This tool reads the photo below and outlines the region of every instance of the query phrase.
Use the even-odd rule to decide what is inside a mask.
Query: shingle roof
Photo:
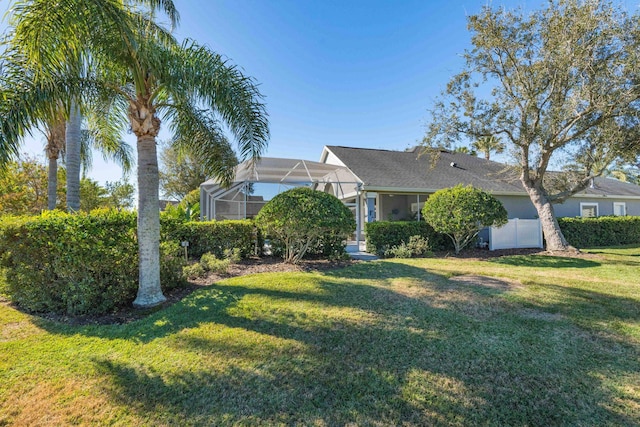
[[[448,188],[460,184],[474,186],[495,194],[526,194],[516,170],[503,164],[463,153],[454,153],[442,150],[435,154],[436,161],[432,162],[434,154],[424,153],[419,148],[408,151],[397,151],[336,146],[327,146],[327,149],[337,156],[363,183],[365,188],[373,191],[393,188],[419,192],[430,192],[443,188]],[[577,194],[582,195],[640,197],[640,186],[606,178],[596,178],[594,188],[589,188]]]
[[[516,173],[509,169],[505,165],[466,154],[441,151],[437,154],[437,160],[433,163],[434,154],[421,154],[421,150],[417,149],[410,151],[397,151],[355,148],[336,146],[327,146],[363,183],[365,187],[370,189],[383,188],[396,188],[434,191],[443,188],[452,187],[459,184],[470,185],[495,193],[525,193]],[[450,166],[454,163],[455,167]]]

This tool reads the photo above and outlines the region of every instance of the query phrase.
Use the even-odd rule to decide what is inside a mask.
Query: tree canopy
[[[569,247],[557,224],[552,204],[563,201],[587,187],[594,176],[600,176],[613,162],[634,162],[640,152],[640,17],[628,14],[611,2],[595,0],[551,0],[547,7],[525,15],[524,11],[485,6],[480,13],[469,17],[468,26],[472,34],[473,48],[465,53],[466,64],[463,70],[452,78],[441,98],[431,110],[431,118],[425,140],[434,145],[452,144],[464,138],[476,139],[491,136],[498,137],[510,145],[517,156],[517,172],[540,217],[548,250],[565,250]],[[571,164],[558,179],[550,180],[547,171],[554,165]]]

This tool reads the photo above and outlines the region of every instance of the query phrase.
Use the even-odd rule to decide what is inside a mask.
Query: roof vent
[[[451,162],[450,165],[452,168],[456,168],[457,167],[457,163],[453,162]]]

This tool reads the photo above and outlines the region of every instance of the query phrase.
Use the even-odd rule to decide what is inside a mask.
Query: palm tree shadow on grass
[[[620,377],[640,369],[637,359],[630,357],[620,362],[621,354],[637,354],[637,347],[592,335],[563,320],[532,319],[502,301],[499,295],[472,291],[473,297],[493,308],[491,313],[480,321],[461,308],[461,300],[434,301],[402,295],[389,288],[349,279],[367,272],[358,267],[316,277],[318,292],[292,292],[285,289],[267,289],[248,279],[241,285],[218,284],[195,294],[179,305],[131,328],[120,337],[146,342],[171,335],[170,348],[196,354],[208,354],[230,362],[225,365],[164,374],[147,370],[133,361],[96,358],[95,364],[110,380],[105,390],[118,400],[148,415],[168,409],[181,423],[312,423],[320,420],[327,425],[356,424],[434,424],[499,422],[505,424],[579,424],[601,419],[614,424],[631,424],[633,420],[607,408],[615,406],[614,398],[598,379],[597,371],[610,376],[612,364]],[[320,307],[354,309],[371,315],[362,323],[336,317],[300,323],[295,305],[304,301]],[[251,318],[232,309],[248,295],[293,303],[288,313],[275,312],[266,307],[255,308]],[[445,279],[408,265],[388,266],[387,279],[431,277],[422,284],[442,290],[448,286]],[[235,340],[210,334],[198,335],[177,332],[209,323],[238,332]],[[241,338],[246,335],[284,340],[285,344],[272,346]]]

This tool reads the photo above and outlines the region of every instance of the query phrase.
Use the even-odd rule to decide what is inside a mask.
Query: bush
[[[13,302],[29,310],[39,312],[49,312],[72,315],[85,314],[100,314],[111,312],[120,307],[131,305],[136,295],[138,284],[138,250],[136,232],[136,213],[109,211],[95,211],[90,214],[82,213],[71,215],[60,212],[48,212],[40,216],[8,219],[4,218],[0,228],[1,266],[5,269],[6,281],[5,291]],[[161,246],[161,279],[163,291],[182,284],[181,271],[182,262],[175,245],[166,245]]]
[[[350,210],[339,199],[329,194],[304,187],[300,187],[278,194],[262,208],[256,217],[255,222],[271,240],[275,255],[281,247],[283,259],[287,262],[298,262],[308,253],[321,253],[327,256],[334,257],[339,256],[345,252],[344,240],[348,239],[349,235],[355,231],[355,220]]]
[[[241,261],[242,260],[242,256],[241,252],[239,248],[235,248],[231,249],[226,249],[224,252],[224,258],[230,261],[230,263],[235,264]]]
[[[371,253],[375,253],[384,256],[387,250],[410,240],[411,236],[421,236],[430,244],[431,250],[447,250],[453,247],[449,238],[442,234],[436,233],[430,225],[423,221],[381,221],[375,222],[365,223],[365,228],[367,251]]]
[[[415,235],[410,237],[408,244],[403,241],[400,245],[394,246],[384,252],[384,257],[407,258],[431,255],[431,251],[428,242],[428,240],[419,235]]]
[[[240,260],[239,254],[239,250],[225,250],[227,256],[223,259],[219,259],[213,253],[206,253],[202,255],[199,262],[183,267],[182,271],[184,276],[188,277],[190,279],[195,279],[205,277],[210,272],[221,274],[227,274],[230,265],[234,262],[233,259]]]
[[[222,274],[227,273],[229,267],[231,263],[229,259],[221,259],[217,258],[214,254],[208,253],[202,255],[200,262],[205,271]]]
[[[498,227],[507,223],[507,213],[501,202],[490,194],[474,187],[458,185],[456,187],[439,190],[430,196],[425,203],[422,212],[425,219],[435,230],[450,237],[454,245],[456,255],[473,240],[483,228],[491,226]]]
[[[615,216],[610,217],[584,218],[557,218],[562,232],[568,242],[575,247],[588,247],[611,246],[631,244],[640,244],[640,217],[630,216]]]
[[[178,242],[189,241],[188,251],[189,257],[193,259],[198,259],[204,254],[210,252],[219,258],[223,258],[225,250],[238,250],[241,257],[247,257],[254,253],[257,246],[261,254],[262,238],[251,220],[236,220],[193,222],[182,222],[178,220],[164,218],[162,222],[162,240]]]
[[[207,272],[206,271],[200,262],[196,262],[196,263],[189,265],[183,267],[183,275],[189,279],[194,280],[192,279],[197,279],[205,276]]]

